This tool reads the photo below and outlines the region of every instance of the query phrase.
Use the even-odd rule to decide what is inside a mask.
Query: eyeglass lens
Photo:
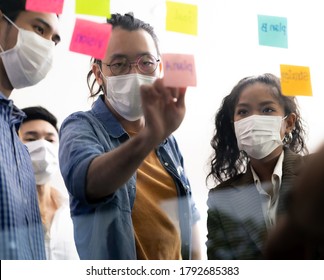
[[[156,69],[158,64],[158,60],[152,55],[147,54],[140,57],[139,57],[137,61],[132,63],[125,57],[120,57],[114,58],[108,66],[110,67],[111,72],[115,75],[120,75],[127,74],[129,73],[131,69],[131,65],[136,65],[139,71],[144,74],[149,74],[153,73]]]

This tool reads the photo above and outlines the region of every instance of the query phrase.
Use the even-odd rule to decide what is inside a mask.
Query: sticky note
[[[38,12],[52,13],[61,14],[63,9],[64,1],[65,0],[26,0],[25,9],[28,10]],[[13,1],[11,0],[5,0],[8,1]]]
[[[193,55],[183,54],[162,54],[163,69],[164,75],[163,80],[165,86],[175,87],[179,87],[196,86],[196,75],[195,64]]]
[[[197,5],[186,4],[182,3],[172,2],[166,1],[167,8],[166,21],[166,30],[193,35],[197,35],[198,23],[198,9]]]
[[[259,41],[259,45],[276,47],[283,48],[288,48],[288,33],[287,18],[261,15],[258,15],[258,27]]]
[[[310,71],[309,67],[302,66],[284,65],[280,65],[281,79],[281,83],[282,91],[283,95],[292,96],[300,95],[303,96],[312,96],[312,89],[311,82]]]
[[[103,59],[105,55],[108,45],[111,33],[112,27],[110,24],[102,23],[98,23],[91,21],[77,18],[75,24],[69,49],[74,52],[89,55],[98,59]]]
[[[110,9],[110,0],[76,0],[75,5],[75,10],[76,14],[81,14],[99,16],[103,16],[107,18],[111,18]]]

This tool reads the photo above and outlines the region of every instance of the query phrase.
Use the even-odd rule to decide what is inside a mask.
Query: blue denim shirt
[[[0,93],[0,259],[12,259],[16,260],[25,259],[31,260],[36,259],[45,259],[44,235],[38,203],[36,185],[31,159],[26,146],[20,140],[17,134],[17,130],[26,115],[14,105],[12,100],[7,99]]]
[[[95,157],[112,150],[128,140],[129,136],[109,110],[103,100],[101,95],[94,104],[90,111],[72,113],[62,124],[60,131],[60,146],[59,155],[61,172],[70,195],[70,205],[74,228],[75,240],[80,259],[137,259],[133,227],[131,215],[136,193],[136,173],[122,186],[114,193],[100,203],[92,204],[87,201],[86,194],[86,178],[88,169],[91,162]],[[174,137],[170,136],[157,148],[156,153],[162,164],[175,181],[178,196],[183,259],[191,259],[191,227],[199,218],[199,214],[191,197],[191,191],[188,180],[184,172],[183,160]]]

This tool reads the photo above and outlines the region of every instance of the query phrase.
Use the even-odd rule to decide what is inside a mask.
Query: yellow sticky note
[[[198,9],[197,5],[186,4],[182,3],[172,2],[166,1],[167,8],[166,23],[166,30],[193,35],[197,35],[198,23]]]
[[[75,5],[75,10],[76,14],[81,14],[99,16],[103,16],[107,18],[111,18],[110,9],[110,0],[76,0]]]
[[[295,96],[299,95],[304,96],[312,96],[312,89],[311,82],[310,71],[309,67],[302,66],[284,65],[280,65],[281,79],[281,86],[283,95],[290,96]]]

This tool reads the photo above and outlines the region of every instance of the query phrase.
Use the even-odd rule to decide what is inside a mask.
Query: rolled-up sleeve
[[[70,194],[81,202],[87,203],[86,193],[87,171],[93,159],[105,152],[103,146],[99,143],[98,138],[93,127],[86,118],[85,118],[79,113],[74,113],[67,118],[62,124],[60,131],[60,143],[59,154],[60,170],[66,186]]]

